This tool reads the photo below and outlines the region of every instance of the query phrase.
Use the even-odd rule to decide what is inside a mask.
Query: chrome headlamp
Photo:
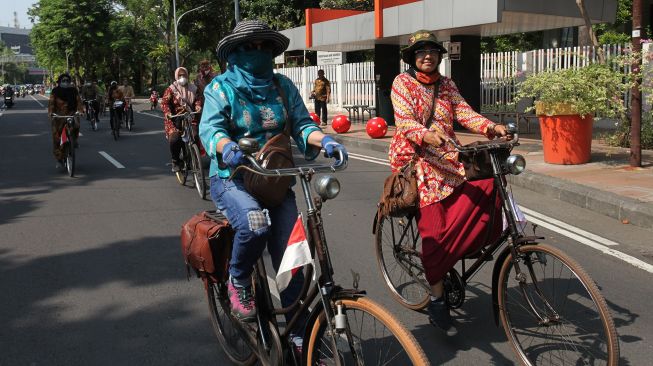
[[[511,174],[516,175],[521,174],[525,170],[526,164],[525,158],[521,155],[516,154],[514,155],[510,155],[506,160],[506,167]]]
[[[322,200],[333,199],[339,194],[340,190],[340,184],[338,180],[334,176],[330,175],[321,175],[315,182],[315,188],[318,194]]]

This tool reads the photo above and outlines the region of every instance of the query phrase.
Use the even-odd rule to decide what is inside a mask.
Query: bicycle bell
[[[328,175],[323,175],[316,179],[315,184],[315,188],[318,194],[323,201],[337,197],[340,191],[340,184],[338,180],[332,175],[326,174]]]
[[[259,149],[259,143],[256,139],[244,137],[239,140],[238,143],[240,149],[247,154],[252,154],[256,153]]]

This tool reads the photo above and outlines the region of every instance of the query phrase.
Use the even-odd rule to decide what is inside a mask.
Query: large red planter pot
[[[590,162],[592,136],[593,116],[589,115],[582,119],[580,115],[563,115],[547,116],[541,115],[539,118],[544,154],[544,159],[545,163],[570,165],[575,164],[582,164]]]

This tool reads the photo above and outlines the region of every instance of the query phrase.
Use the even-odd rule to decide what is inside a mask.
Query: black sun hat
[[[441,55],[447,52],[446,48],[440,43],[438,41],[436,37],[432,32],[425,30],[420,30],[411,34],[409,41],[408,46],[401,50],[401,55],[402,59],[405,63],[413,65],[415,56],[414,51],[427,44],[433,45],[435,47],[439,50]]]
[[[273,58],[283,53],[289,45],[290,41],[286,36],[272,29],[265,23],[259,20],[244,20],[237,23],[231,34],[227,35],[218,43],[217,50],[217,56],[219,60],[226,60],[228,55],[240,44],[248,41],[259,40],[269,41],[272,46]]]

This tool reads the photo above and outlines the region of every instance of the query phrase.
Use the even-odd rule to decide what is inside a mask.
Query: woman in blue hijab
[[[298,148],[309,161],[316,158],[322,147],[331,158],[340,150],[346,158],[346,149],[331,137],[324,134],[312,121],[297,88],[287,77],[273,72],[273,59],[288,48],[289,39],[259,20],[245,20],[238,23],[231,34],[220,40],[217,49],[218,59],[227,61],[227,71],[215,78],[204,90],[205,104],[199,129],[202,142],[211,159],[210,174],[211,196],[218,209],[227,217],[235,231],[228,288],[232,314],[243,321],[256,321],[256,310],[251,283],[253,267],[267,245],[275,271],[279,267],[288,239],[298,215],[294,192],[290,188],[284,201],[277,207],[265,207],[245,190],[243,180],[236,177],[232,180],[227,180],[234,169],[246,161],[236,142],[243,137],[256,138],[261,146],[272,137],[283,132],[287,123],[291,124],[289,131]],[[300,293],[303,279],[296,275],[286,290],[281,293],[282,306],[289,306]],[[276,88],[274,79],[287,97],[288,111]],[[301,340],[295,339],[296,344]]]

